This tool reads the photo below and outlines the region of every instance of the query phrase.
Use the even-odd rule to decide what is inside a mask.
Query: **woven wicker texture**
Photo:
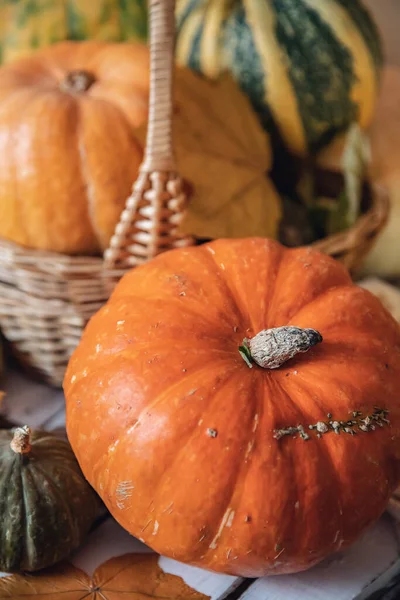
[[[313,247],[331,256],[345,264],[351,273],[355,273],[361,266],[363,260],[374,244],[377,237],[386,224],[390,213],[390,200],[386,189],[378,185],[373,185],[371,190],[370,205],[365,213],[361,215],[353,227],[334,235],[328,237],[313,244]]]
[[[193,239],[179,235],[179,227],[188,201],[183,183],[176,171],[172,149],[171,127],[174,39],[174,0],[150,0],[150,38],[151,68],[150,107],[146,152],[141,170],[104,258],[78,258],[31,250],[0,240],[0,327],[21,362],[42,379],[56,386],[61,385],[66,366],[88,320],[106,301],[113,287],[126,270],[143,263],[165,250],[192,244]],[[352,229],[319,242],[316,247],[344,262],[350,270],[356,269],[386,222],[390,204],[384,190],[374,187],[368,208]]]

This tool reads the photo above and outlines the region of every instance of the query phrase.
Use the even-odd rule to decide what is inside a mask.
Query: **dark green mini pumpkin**
[[[0,571],[7,572],[34,571],[50,566],[67,557],[79,546],[99,512],[99,500],[83,476],[68,442],[46,432],[31,432],[27,426],[13,430],[0,430]]]

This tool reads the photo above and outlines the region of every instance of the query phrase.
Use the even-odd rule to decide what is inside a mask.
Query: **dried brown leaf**
[[[27,598],[31,598],[51,600],[81,600],[84,598],[90,598],[91,581],[87,574],[69,563],[61,563],[55,567],[48,569],[37,574],[27,575],[14,575],[0,579],[0,599],[6,599],[21,600]]]
[[[182,578],[164,572],[158,565],[159,556],[155,554],[127,554],[110,559],[98,567],[91,578],[82,570],[66,562],[36,574],[28,575],[14,575],[0,579],[0,599],[25,600],[30,597],[39,600],[126,600],[128,596],[134,600],[164,599],[162,600],[205,600],[209,598],[186,585]]]
[[[240,237],[255,235],[275,237],[281,213],[280,200],[274,187],[267,174],[271,167],[272,158],[269,138],[260,125],[248,100],[230,76],[226,75],[216,82],[209,81],[185,69],[178,69],[175,76],[173,132],[175,153],[180,174],[190,183],[194,190],[184,227],[185,231],[201,238]],[[146,128],[142,127],[137,134],[144,144]]]

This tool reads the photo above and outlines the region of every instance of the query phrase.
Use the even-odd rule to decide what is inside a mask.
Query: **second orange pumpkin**
[[[0,69],[0,236],[26,246],[72,254],[95,254],[106,248],[137,174],[143,152],[140,142],[135,138],[132,127],[140,125],[147,117],[149,82],[149,60],[147,48],[138,44],[109,44],[97,42],[64,42]]]

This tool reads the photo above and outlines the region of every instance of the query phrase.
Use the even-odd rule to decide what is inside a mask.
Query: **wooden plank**
[[[191,587],[204,594],[210,596],[211,600],[221,600],[226,597],[234,590],[238,587],[243,580],[240,578],[212,573],[199,568],[191,567],[170,559],[164,557],[160,557],[159,564],[164,571],[181,577]]]
[[[386,516],[369,529],[359,541],[347,550],[334,556],[306,572],[293,575],[257,579],[241,597],[241,600],[305,600],[364,600],[373,593],[387,585],[395,576],[400,574],[400,548],[398,536],[392,519]]]

